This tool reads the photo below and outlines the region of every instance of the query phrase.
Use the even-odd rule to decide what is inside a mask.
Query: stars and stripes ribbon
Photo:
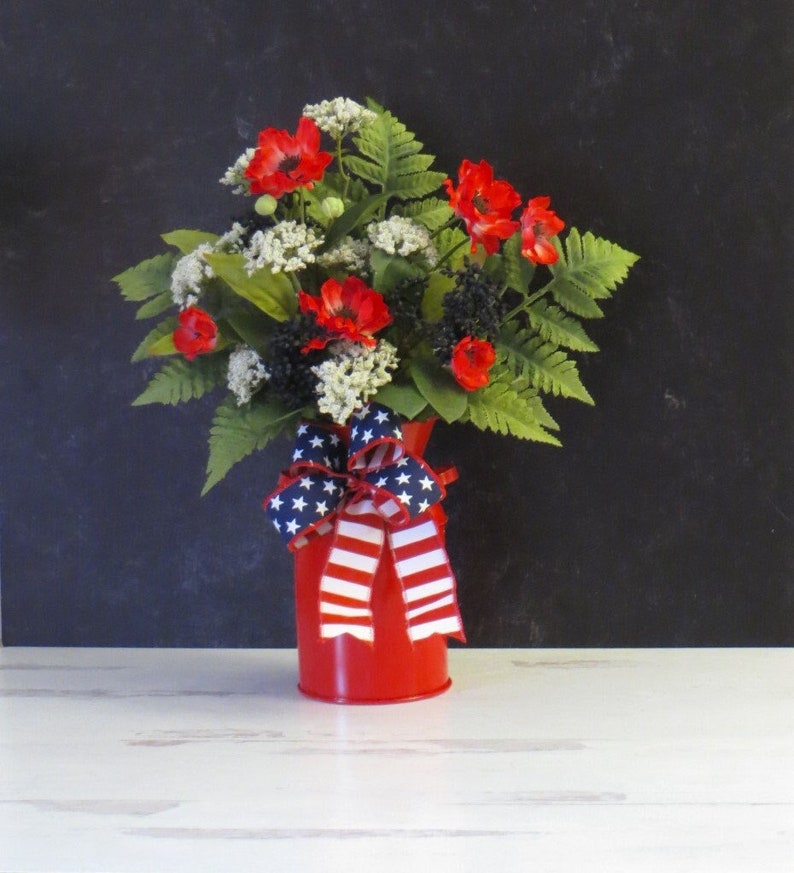
[[[371,602],[372,584],[385,549],[390,552],[402,590],[408,636],[413,642],[439,633],[465,640],[455,592],[455,580],[432,508],[446,496],[445,485],[452,477],[433,470],[424,460],[406,450],[399,419],[390,409],[371,403],[358,412],[349,431],[349,442],[343,439],[339,429],[310,421],[299,425],[291,466],[274,491],[263,504],[279,534],[292,551],[305,546],[311,536],[334,535],[320,585],[321,637],[330,638],[347,633],[368,642],[374,642]]]

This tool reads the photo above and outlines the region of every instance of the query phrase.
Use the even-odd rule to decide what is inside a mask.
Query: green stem
[[[344,181],[343,196],[342,200],[346,200],[350,182],[351,181],[344,167],[344,161],[342,147],[342,137],[341,135],[337,137],[336,146],[336,152],[338,167],[340,175]]]
[[[435,240],[443,231],[457,224],[458,220],[457,216],[453,216],[449,220],[433,232],[430,236],[431,240]]]
[[[510,311],[504,318],[503,321],[506,322],[510,320],[521,312],[525,310],[544,295],[548,289],[548,285],[547,285],[530,295],[524,300]]]

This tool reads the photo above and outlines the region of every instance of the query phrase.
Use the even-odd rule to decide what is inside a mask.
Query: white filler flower
[[[173,301],[181,310],[196,304],[201,295],[204,283],[215,276],[214,272],[210,266],[204,259],[204,254],[214,251],[214,246],[209,243],[202,243],[193,251],[185,255],[177,261],[171,276],[171,292]]]
[[[318,127],[325,132],[336,138],[359,131],[363,125],[372,123],[377,117],[376,113],[348,98],[337,97],[331,100],[326,100],[316,104],[307,104],[303,110],[303,115],[314,120]]]
[[[433,244],[428,230],[422,225],[402,216],[393,216],[387,220],[370,224],[366,229],[373,246],[391,255],[397,254],[406,257],[416,252],[422,253],[430,264],[434,265],[438,259],[438,254]]]
[[[219,181],[222,184],[233,187],[233,193],[238,194],[250,194],[250,180],[245,177],[245,172],[249,164],[255,153],[255,148],[249,148],[239,157],[233,165],[229,167]]]
[[[361,274],[367,270],[370,245],[366,240],[357,240],[348,235],[340,242],[319,257],[319,263],[326,267],[337,267],[356,274]]]
[[[249,402],[256,391],[270,376],[264,363],[255,350],[245,345],[238,345],[235,350],[231,352],[228,363],[227,384],[230,391],[235,394],[238,406]]]
[[[381,339],[375,347],[369,348],[359,343],[337,343],[330,347],[334,356],[311,369],[318,379],[315,389],[318,399],[318,408],[321,413],[329,415],[336,424],[345,424],[354,411],[362,406],[376,393],[378,388],[391,381],[392,373],[399,363],[396,347]]]
[[[281,222],[272,228],[254,233],[245,252],[246,268],[249,275],[265,266],[269,267],[273,273],[284,272],[296,272],[316,261],[315,249],[322,245],[323,237],[305,225],[290,220]]]

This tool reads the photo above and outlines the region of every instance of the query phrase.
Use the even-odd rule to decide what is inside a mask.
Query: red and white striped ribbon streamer
[[[320,587],[321,636],[331,638],[347,633],[367,642],[375,641],[371,606],[372,584],[387,541],[394,560],[396,573],[401,583],[409,638],[414,642],[438,633],[450,635],[465,640],[455,593],[455,580],[436,522],[429,514],[424,514],[399,529],[388,529],[389,515],[398,515],[399,509],[388,504],[377,506],[369,496],[350,504],[341,512],[336,525],[335,535]]]

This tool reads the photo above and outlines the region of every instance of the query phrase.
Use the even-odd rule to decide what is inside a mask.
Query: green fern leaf
[[[638,260],[638,256],[604,239],[596,237],[588,231],[582,237],[576,228],[571,228],[565,242],[565,252],[556,237],[553,242],[559,255],[558,261],[549,267],[553,277],[547,288],[561,306],[583,317],[595,318],[603,316],[601,309],[594,301],[598,299],[608,299],[626,277],[631,266]]]
[[[175,405],[179,403],[199,398],[218,385],[225,381],[227,366],[227,356],[214,354],[200,357],[191,362],[181,359],[170,360],[156,373],[140,396],[133,401],[134,406],[156,403]]]
[[[171,253],[165,253],[143,261],[137,265],[126,270],[112,279],[120,288],[123,297],[129,301],[138,302],[147,300],[166,291],[170,291],[171,276],[177,257]]]
[[[234,397],[228,397],[217,409],[210,432],[207,476],[202,492],[203,496],[225,476],[234,465],[255,451],[263,448],[291,422],[300,418],[301,410],[289,410],[279,402],[273,399],[244,406],[238,406]]]
[[[438,198],[430,197],[406,203],[398,212],[404,216],[410,218],[426,227],[431,233],[437,231],[446,224],[454,214],[448,203]]]
[[[345,160],[345,165],[350,172],[379,187],[383,192],[401,199],[409,199],[423,197],[437,190],[447,176],[443,173],[429,170],[435,159],[432,155],[422,153],[423,144],[397,119],[388,111],[382,110],[375,121],[363,128],[353,141],[360,155],[350,155]]]
[[[580,380],[575,362],[567,357],[566,353],[560,350],[556,344],[545,342],[542,337],[517,329],[511,325],[506,325],[500,333],[495,345],[498,357],[516,377],[525,379],[536,389],[556,395],[577,399],[590,405],[595,403]]]
[[[560,442],[548,429],[559,429],[556,423],[544,408],[536,389],[523,383],[496,375],[488,385],[470,394],[467,410],[467,419],[481,430],[490,430],[497,433],[559,446]]]
[[[589,337],[578,320],[564,313],[560,308],[543,300],[539,300],[527,308],[527,313],[531,325],[543,340],[577,351],[588,352],[596,352],[600,349]]]
[[[170,317],[161,322],[148,333],[136,349],[131,359],[133,363],[149,357],[149,349],[158,341],[172,334],[178,325],[176,317]]]

